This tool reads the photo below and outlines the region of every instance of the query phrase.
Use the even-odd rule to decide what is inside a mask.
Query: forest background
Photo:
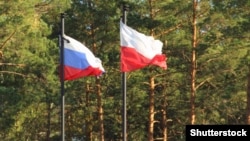
[[[67,141],[120,141],[122,137],[122,93],[120,65],[120,43],[119,24],[122,14],[122,4],[126,3],[129,7],[127,18],[127,25],[146,35],[151,35],[163,42],[163,53],[167,55],[167,70],[151,66],[135,71],[127,73],[127,136],[130,141],[160,140],[165,141],[185,141],[185,125],[190,124],[250,124],[250,32],[250,0],[130,0],[124,1],[111,0],[0,0],[0,141],[60,141],[60,82],[58,78],[59,53],[58,38],[60,31],[60,14],[65,12],[65,34],[70,36],[85,44],[95,55],[101,59],[106,72],[101,78],[86,77],[72,81],[65,81],[65,132]]]

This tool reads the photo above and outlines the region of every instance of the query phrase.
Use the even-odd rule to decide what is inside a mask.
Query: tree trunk
[[[249,68],[248,80],[247,89],[247,118],[246,116],[247,120],[247,124],[250,125],[250,65]]]
[[[89,112],[88,110],[87,111],[86,113],[88,114],[87,117],[86,119],[85,117],[85,126],[86,124],[85,129],[86,141],[91,141],[92,139],[92,129],[91,122],[92,118],[90,117],[92,117]],[[87,109],[89,109],[89,96],[91,89],[90,91],[90,87],[88,83],[87,85],[86,90],[86,109]]]
[[[163,141],[167,141],[167,118],[166,107],[165,109],[166,105],[165,107],[166,104],[164,104],[164,106],[162,110],[162,123],[163,137]]]
[[[149,102],[149,121],[148,136],[148,141],[153,141],[154,139],[153,135],[154,129],[154,90],[155,86],[154,81],[154,77],[150,77],[150,87]]]
[[[154,113],[155,115],[154,106],[154,88],[155,90],[154,78],[152,75],[150,78],[150,86],[149,101],[149,120],[148,135],[148,141],[154,141]],[[150,9],[150,18],[153,20],[155,16],[154,13],[152,4],[153,2],[152,0],[148,0]],[[154,31],[152,28],[150,32],[151,37],[152,36],[154,36]]]
[[[192,64],[191,69],[191,86],[190,103],[191,107],[190,112],[190,122],[192,126],[195,122],[195,98],[196,90],[195,86],[196,68],[196,55],[197,39],[197,35],[196,18],[196,12],[197,4],[197,0],[193,0],[193,23],[192,23],[193,28],[193,32],[192,49],[192,59],[191,66]]]
[[[101,88],[100,81],[97,77],[96,82],[97,91],[98,105],[98,114],[99,126],[99,130],[100,134],[99,137],[99,141],[104,141],[104,129],[103,118],[103,114],[102,101]]]
[[[100,136],[99,137],[99,141],[104,141],[104,132],[103,117],[103,111],[101,97],[102,97],[101,94],[101,88],[100,81],[97,77],[96,80],[96,85],[97,99],[98,101],[97,106],[98,112],[99,128],[99,132]],[[93,42],[92,46],[93,54],[96,54],[97,46],[95,40],[96,42],[96,39],[94,29],[95,27],[92,26],[91,29],[91,37]]]

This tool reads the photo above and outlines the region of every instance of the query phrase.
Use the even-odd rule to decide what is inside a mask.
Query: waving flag
[[[102,75],[105,71],[101,63],[101,61],[100,59],[95,57],[93,54],[88,48],[78,41],[68,36],[64,36],[65,40],[64,41],[64,80],[71,80],[76,79],[81,77],[90,76],[98,76]]]
[[[162,52],[162,48],[163,44],[160,40],[155,40],[153,37],[144,35],[145,34],[140,33],[133,29],[127,26],[120,21],[120,35],[121,55],[121,71],[123,72],[127,72],[143,68],[150,65],[155,65],[160,67],[164,69],[167,69],[166,61],[166,57]]]

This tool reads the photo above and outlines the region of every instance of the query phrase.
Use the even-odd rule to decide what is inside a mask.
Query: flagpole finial
[[[123,3],[123,9],[124,11],[128,11],[129,9],[129,5],[128,5],[125,3]]]
[[[122,17],[122,21],[125,25],[126,24],[127,14],[128,9],[129,11],[129,6],[124,2],[123,1],[122,8],[122,14],[123,12]]]
[[[61,12],[61,16],[63,19],[65,14],[63,12],[62,14]]]

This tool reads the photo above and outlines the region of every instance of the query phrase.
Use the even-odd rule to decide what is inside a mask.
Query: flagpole
[[[60,115],[61,119],[61,141],[65,141],[65,128],[64,124],[65,122],[64,107],[65,103],[64,105],[65,100],[64,95],[64,13],[61,13],[61,26],[60,41],[59,40],[60,44],[60,74],[61,78],[60,76],[61,86],[61,117]]]
[[[126,72],[122,72],[122,84],[123,100],[123,118],[122,116],[123,120],[123,141],[127,141],[127,116],[126,101]],[[123,12],[122,21],[125,25],[127,21],[127,14],[128,6],[124,4],[123,5],[123,9],[122,14]]]

